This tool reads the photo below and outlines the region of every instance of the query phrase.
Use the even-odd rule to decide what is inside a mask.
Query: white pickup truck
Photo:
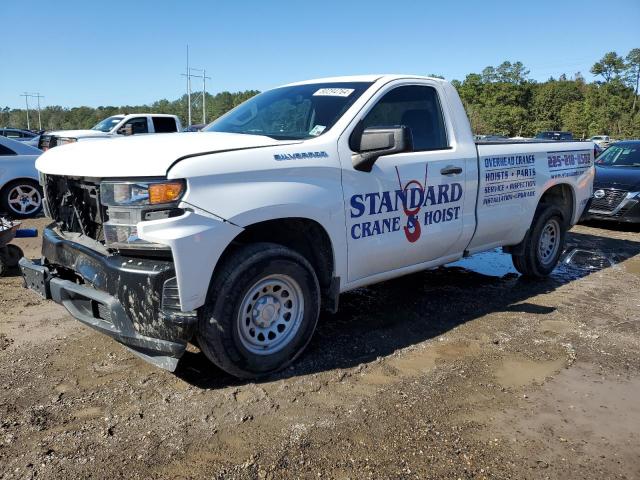
[[[501,247],[512,254],[515,266],[524,276],[543,277],[553,270],[561,254],[566,231],[578,220],[593,191],[593,144],[589,142],[523,142],[476,144],[456,89],[444,80],[417,76],[385,75],[322,79],[292,84],[261,93],[210,124],[204,133],[135,137],[73,145],[45,152],[37,163],[45,193],[47,213],[55,222],[43,233],[42,262],[20,261],[26,286],[65,306],[75,318],[111,336],[154,364],[173,370],[189,341],[196,343],[213,363],[234,376],[250,378],[269,374],[293,362],[310,341],[322,307],[335,312],[341,292],[448,263],[474,253]]]
[[[77,142],[81,140],[90,140],[115,137],[119,135],[130,135],[156,133],[167,133],[178,132],[182,130],[179,118],[175,115],[142,113],[124,114],[111,116],[101,121],[90,129],[49,131],[41,135],[37,147],[44,151],[54,147]]]

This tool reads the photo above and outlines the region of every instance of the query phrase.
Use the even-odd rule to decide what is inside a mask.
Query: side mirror
[[[352,154],[352,162],[355,169],[361,171],[370,172],[376,160],[381,156],[404,152],[412,150],[412,141],[411,132],[409,128],[405,126],[393,126],[389,127],[370,127],[363,130],[356,129],[352,135],[350,146],[356,153]]]
[[[133,126],[132,124],[128,124],[116,130],[118,131],[116,132],[121,135],[128,136],[133,135]]]

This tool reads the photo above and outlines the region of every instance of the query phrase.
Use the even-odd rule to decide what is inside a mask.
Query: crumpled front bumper
[[[87,247],[61,237],[51,227],[44,230],[42,251],[44,262],[32,262],[24,257],[20,263],[26,286],[44,297],[62,305],[77,319],[89,326],[112,337],[148,361],[165,369],[173,371],[193,334],[197,318],[195,312],[182,312],[177,298],[176,274],[173,261],[160,259],[142,259],[117,255],[105,256]]]

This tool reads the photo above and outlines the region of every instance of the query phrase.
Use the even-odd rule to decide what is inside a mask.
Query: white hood
[[[174,133],[132,136],[121,138],[98,139],[94,141],[73,143],[50,149],[40,156],[36,163],[36,168],[43,173],[57,175],[104,178],[109,177],[139,177],[164,176],[169,168],[175,161],[184,156],[230,150],[271,146],[293,143],[289,141],[280,141],[264,136],[211,132],[199,132],[197,133]]]
[[[78,130],[66,130],[46,132],[45,135],[49,135],[59,137],[81,138],[92,137],[108,137],[111,135],[107,132],[103,132],[98,130],[83,129]]]

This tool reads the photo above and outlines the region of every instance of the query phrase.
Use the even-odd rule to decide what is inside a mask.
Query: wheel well
[[[33,182],[39,185],[39,184],[38,180],[33,178],[27,177],[16,177],[18,178],[13,178],[4,183],[4,184],[0,185],[0,192],[3,192],[6,188],[8,185],[16,183],[14,182],[26,181]]]
[[[545,191],[540,200],[539,205],[554,205],[561,209],[564,215],[565,225],[568,228],[571,224],[575,207],[575,199],[573,190],[571,186],[567,184],[558,184]]]
[[[307,259],[314,269],[317,275],[323,298],[331,302],[337,302],[337,290],[334,284],[334,259],[333,250],[330,238],[326,231],[318,222],[305,218],[285,218],[260,222],[247,226],[231,243],[225,250],[218,261],[217,270],[226,256],[241,245],[259,242],[269,242],[279,244],[295,251]]]

